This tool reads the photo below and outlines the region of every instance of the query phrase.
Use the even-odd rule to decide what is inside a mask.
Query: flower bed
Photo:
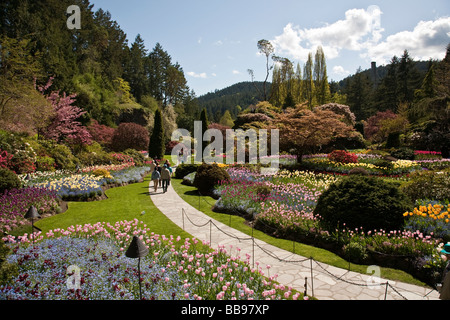
[[[85,200],[103,195],[103,187],[114,184],[118,185],[137,182],[141,180],[143,176],[150,170],[150,167],[144,166],[142,167],[126,167],[116,171],[111,171],[110,175],[99,175],[94,173],[103,171],[104,167],[96,167],[87,173],[74,174],[67,172],[61,171],[53,173],[46,173],[30,175],[28,180],[25,175],[21,175],[20,178],[25,186],[30,186],[39,188],[43,188],[55,191],[61,199],[74,201],[79,200]]]
[[[25,214],[31,205],[35,206],[40,214],[50,213],[55,211],[58,209],[59,205],[58,197],[55,191],[40,188],[26,187],[28,188],[14,189],[6,192],[0,196],[0,232],[8,232],[17,227],[26,224],[24,217]]]
[[[351,169],[359,167],[365,169],[369,174],[376,175],[395,175],[411,173],[411,172],[422,169],[421,165],[417,162],[409,160],[397,160],[390,163],[384,162],[384,164],[380,164],[380,158],[376,157],[367,157],[359,159],[358,162],[348,163],[344,163],[332,161],[330,159],[321,157],[307,157],[309,158],[303,159],[302,166],[310,170],[314,170],[348,174]]]
[[[435,254],[436,248],[440,242],[448,240],[450,226],[447,207],[435,205],[433,214],[423,217],[423,211],[420,217],[415,212],[424,208],[419,207],[413,214],[405,213],[405,223],[404,230],[385,232],[381,230],[349,230],[345,228],[332,232],[324,231],[320,225],[321,217],[314,214],[314,209],[320,195],[332,183],[338,180],[338,176],[323,174],[314,174],[310,172],[290,172],[283,169],[273,176],[264,176],[248,169],[228,168],[231,179],[230,183],[224,183],[216,188],[216,194],[221,198],[216,202],[215,209],[222,212],[242,214],[247,218],[253,220],[255,227],[267,233],[278,237],[296,240],[305,243],[329,249],[341,255],[347,256],[345,252],[360,248],[363,263],[375,263],[392,267],[402,267],[405,271],[418,274],[426,281],[434,281],[431,276],[443,266],[443,260],[438,258],[431,259]]]
[[[265,278],[261,268],[252,269],[248,263],[250,256],[242,261],[237,257],[230,257],[224,248],[210,252],[201,252],[196,250],[197,240],[168,237],[151,233],[145,224],[136,219],[132,221],[121,221],[114,224],[102,223],[72,226],[65,230],[60,229],[49,231],[45,237],[41,234],[36,234],[37,242],[31,246],[27,234],[17,242],[10,237],[5,238],[13,249],[13,253],[7,258],[8,262],[17,265],[18,275],[9,283],[0,287],[0,299],[97,299],[120,300],[139,299],[139,288],[136,259],[127,258],[124,254],[133,236],[138,235],[150,250],[147,256],[141,259],[142,299],[178,299],[201,300],[294,299],[304,298],[300,293],[296,293],[290,288],[277,284],[274,280],[276,276]],[[80,270],[79,287],[67,287],[68,277],[72,276],[68,270]]]

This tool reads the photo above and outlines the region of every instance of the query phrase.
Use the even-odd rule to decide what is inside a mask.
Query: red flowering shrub
[[[171,153],[173,148],[181,142],[178,141],[170,141],[166,143],[165,149],[165,153],[167,154]]]
[[[9,168],[11,160],[13,156],[14,155],[10,154],[6,151],[1,151],[0,149],[0,168]]]
[[[109,146],[112,140],[113,134],[114,136],[115,129],[107,126],[99,124],[97,120],[93,119],[88,127],[88,131],[89,131],[94,141],[95,141],[101,144],[101,145],[105,145]]]
[[[112,157],[114,162],[118,164],[127,164],[134,165],[134,160],[132,156],[130,155],[119,153],[112,153],[111,156]]]
[[[149,141],[150,139],[148,130],[144,127],[135,123],[121,123],[114,133],[112,137],[111,146],[112,150],[117,151],[123,151],[127,149],[134,149],[139,151],[148,149]]]
[[[344,150],[335,150],[328,154],[328,159],[331,161],[342,163],[344,164],[349,163],[356,163],[358,162],[358,158],[355,154],[348,152]]]

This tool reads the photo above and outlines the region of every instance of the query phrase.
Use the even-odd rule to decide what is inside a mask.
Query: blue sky
[[[309,52],[314,54],[319,44],[325,52],[329,80],[339,81],[359,68],[368,69],[372,60],[379,65],[387,64],[394,55],[401,56],[405,48],[415,60],[442,59],[450,40],[450,2],[446,0],[391,0],[387,1],[343,0],[338,1],[262,0],[149,0],[91,0],[95,10],[101,8],[108,11],[126,34],[130,45],[139,33],[143,39],[147,48],[150,52],[158,41],[171,56],[173,62],[178,62],[183,69],[189,86],[198,96],[243,81],[250,81],[248,69],[254,70],[255,80],[265,80],[265,56],[258,54],[257,41],[263,39],[271,41],[276,49],[275,54],[289,59],[295,64],[303,66]]]

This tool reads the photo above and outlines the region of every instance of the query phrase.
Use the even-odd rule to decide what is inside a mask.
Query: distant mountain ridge
[[[222,89],[217,89],[213,92],[202,95],[197,98],[201,110],[204,108],[208,111],[208,118],[213,122],[217,122],[227,109],[231,114],[234,119],[240,111],[253,104],[255,104],[262,100],[263,92],[263,81],[257,81],[253,82],[247,81],[243,81],[232,85]],[[361,71],[362,74],[366,74],[373,82],[375,74],[377,82],[378,82],[386,76],[388,65],[379,66],[373,65],[371,67]],[[334,83],[336,85],[331,87],[335,90],[340,90],[344,89],[347,83],[352,80],[356,73]],[[415,61],[417,69],[422,72],[426,72],[429,61]],[[270,93],[271,83],[266,83],[266,91]]]
[[[208,119],[214,121],[218,121],[225,111],[228,110],[234,119],[238,113],[246,108],[250,105],[255,104],[262,100],[263,86],[263,82],[256,82],[244,81],[232,85],[228,87],[205,94],[197,98],[201,110],[204,108],[208,111]],[[270,91],[270,83],[266,83],[266,90]]]

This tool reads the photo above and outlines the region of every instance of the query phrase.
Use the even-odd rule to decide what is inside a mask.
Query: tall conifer
[[[150,137],[149,150],[149,156],[155,159],[162,159],[164,155],[165,150],[165,146],[164,129],[162,115],[160,109],[155,110],[154,125],[152,133]]]

